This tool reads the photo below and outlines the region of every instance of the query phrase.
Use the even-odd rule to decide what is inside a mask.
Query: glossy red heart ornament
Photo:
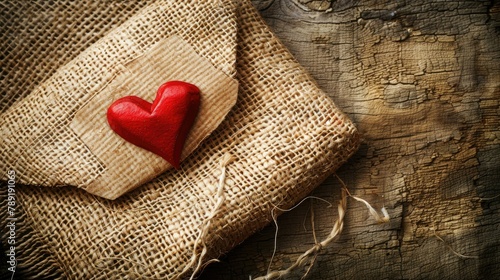
[[[107,120],[112,130],[128,142],[152,152],[162,157],[178,170],[180,166],[181,155],[184,144],[198,114],[200,103],[200,90],[194,85],[180,81],[169,81],[158,88],[156,98],[152,104],[136,96],[127,96],[119,99],[110,105],[107,111]]]

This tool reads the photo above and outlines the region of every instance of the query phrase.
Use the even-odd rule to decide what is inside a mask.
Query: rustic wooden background
[[[385,206],[391,216],[390,222],[378,225],[362,204],[349,198],[344,230],[339,238],[320,252],[306,279],[500,279],[500,4],[490,1],[384,1],[268,0],[253,2],[276,34],[317,81],[321,88],[354,120],[363,136],[363,143],[358,153],[337,172],[353,194],[360,196],[379,208]],[[310,214],[313,208],[315,233],[319,241],[330,232],[337,215],[336,205],[340,197],[340,182],[332,177],[310,194],[331,202],[333,207],[317,199],[307,200],[294,210],[280,217],[276,253],[270,269],[283,269],[292,264],[298,256],[315,244]],[[273,251],[275,227],[271,224],[222,258],[220,263],[209,265],[199,279],[252,279],[266,274]],[[310,267],[306,266],[286,278],[299,280]]]

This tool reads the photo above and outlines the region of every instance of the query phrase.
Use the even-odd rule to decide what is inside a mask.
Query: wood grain
[[[500,4],[489,1],[341,1],[270,0],[253,2],[276,34],[317,81],[321,88],[354,120],[363,136],[363,145],[357,154],[337,172],[352,193],[366,199],[375,206],[385,206],[392,218],[388,224],[377,224],[362,204],[350,198],[343,232],[338,240],[320,252],[306,279],[500,279],[500,78]],[[311,208],[314,212],[315,235],[320,239],[328,234],[336,216],[336,206],[340,196],[340,183],[331,177],[310,195],[329,201],[333,207],[317,199],[309,199],[292,211],[280,217],[276,253],[270,269],[283,269],[293,263],[298,256],[314,245],[311,217]],[[271,224],[221,259],[220,263],[210,265],[199,278],[204,279],[248,279],[266,274],[273,252],[275,227]],[[305,267],[288,278],[300,279],[309,267]]]

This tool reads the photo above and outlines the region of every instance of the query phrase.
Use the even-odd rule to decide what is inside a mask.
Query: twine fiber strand
[[[377,212],[369,202],[359,197],[351,195],[342,179],[335,173],[333,174],[342,186],[341,191],[341,199],[338,208],[338,218],[334,224],[332,230],[329,234],[323,241],[319,242],[317,240],[315,229],[313,204],[311,200],[311,209],[310,207],[312,232],[313,232],[314,246],[298,257],[296,261],[291,266],[286,269],[282,270],[271,271],[270,267],[271,267],[277,247],[278,223],[273,211],[277,209],[284,212],[290,211],[297,207],[307,199],[314,199],[329,203],[321,198],[310,196],[306,197],[295,206],[287,210],[279,209],[279,207],[273,208],[272,216],[276,229],[275,233],[274,248],[273,254],[269,265],[267,275],[256,278],[255,280],[272,279],[278,279],[287,276],[296,269],[304,267],[309,263],[309,265],[305,273],[300,279],[304,279],[310,271],[320,251],[335,239],[342,231],[344,224],[344,219],[347,209],[347,198],[350,197],[357,201],[364,203],[367,208],[370,215],[379,223],[389,223],[390,217],[385,207],[381,208],[382,216]],[[460,254],[455,251],[445,243],[451,250],[456,255],[463,258],[475,258],[475,256],[467,256]],[[434,231],[435,236],[443,242],[445,241],[438,236]]]
[[[306,276],[312,266],[317,256],[320,251],[334,240],[342,232],[344,224],[344,218],[347,207],[347,192],[345,188],[341,188],[341,199],[339,203],[337,208],[338,212],[338,217],[333,226],[329,234],[325,239],[320,242],[316,242],[313,246],[297,258],[295,262],[287,268],[282,270],[269,271],[265,276],[255,278],[255,280],[264,280],[279,279],[288,275],[292,272],[298,268],[304,267],[310,262],[310,267],[306,272]],[[276,219],[274,220],[276,227],[276,234],[278,230],[277,223]],[[315,233],[314,235],[315,241],[316,241]],[[275,251],[276,249],[276,242],[275,244]]]
[[[221,212],[221,208],[225,200],[224,189],[225,180],[226,176],[226,167],[233,159],[230,154],[226,153],[221,161],[221,173],[218,184],[216,196],[217,197],[217,201],[213,209],[210,214],[205,220],[202,224],[202,229],[200,233],[196,239],[193,250],[193,254],[190,262],[184,269],[181,274],[182,274],[190,270],[196,263],[196,266],[193,271],[189,279],[192,280],[196,275],[202,266],[203,259],[207,252],[206,240],[210,229],[211,221],[215,216]],[[203,248],[200,254],[197,254],[197,249],[201,242]],[[211,260],[212,262],[217,260]]]
[[[272,221],[271,211],[276,206],[285,209],[292,207],[331,174],[358,149],[359,139],[355,126],[318,87],[264,23],[249,1],[180,1],[149,1],[143,4],[134,4],[142,1],[110,1],[104,7],[94,2],[44,1],[29,5],[24,1],[10,1],[3,4],[9,12],[2,13],[0,20],[8,24],[0,25],[2,36],[20,35],[2,50],[8,78],[2,81],[8,93],[2,98],[0,121],[0,166],[2,170],[14,169],[18,175],[16,188],[17,214],[21,226],[17,232],[18,269],[24,271],[27,279],[36,279],[48,275],[55,279],[177,279],[194,275],[207,261],[217,258]],[[196,52],[226,74],[239,80],[238,102],[216,130],[183,162],[181,170],[169,170],[147,183],[113,201],[94,196],[77,187],[106,169],[68,127],[73,116],[108,79],[113,79],[99,74],[118,70],[123,61],[128,61],[146,52],[155,43],[174,35],[179,36],[192,45]],[[69,26],[61,37],[56,35],[62,31],[39,20],[28,23],[18,19],[29,13],[38,13],[53,20],[64,19],[61,24]],[[16,65],[18,44],[31,54]],[[219,163],[229,152],[233,161],[221,169]],[[77,14],[97,19],[87,26]],[[54,50],[65,52],[64,59],[50,59],[43,56],[58,56]],[[24,43],[34,32],[39,44]],[[28,78],[40,72],[31,83]],[[5,187],[0,192],[3,197],[7,195]],[[6,213],[2,210],[1,217],[4,222]],[[223,196],[218,196],[223,184]]]

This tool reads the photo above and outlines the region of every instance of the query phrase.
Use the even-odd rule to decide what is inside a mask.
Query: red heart
[[[131,143],[154,153],[162,157],[178,170],[180,167],[180,158],[187,136],[193,125],[199,111],[200,99],[200,90],[194,85],[180,81],[169,81],[158,88],[156,98],[152,104],[136,96],[127,96],[119,99],[109,106],[107,113],[107,119],[111,129],[127,141]]]

